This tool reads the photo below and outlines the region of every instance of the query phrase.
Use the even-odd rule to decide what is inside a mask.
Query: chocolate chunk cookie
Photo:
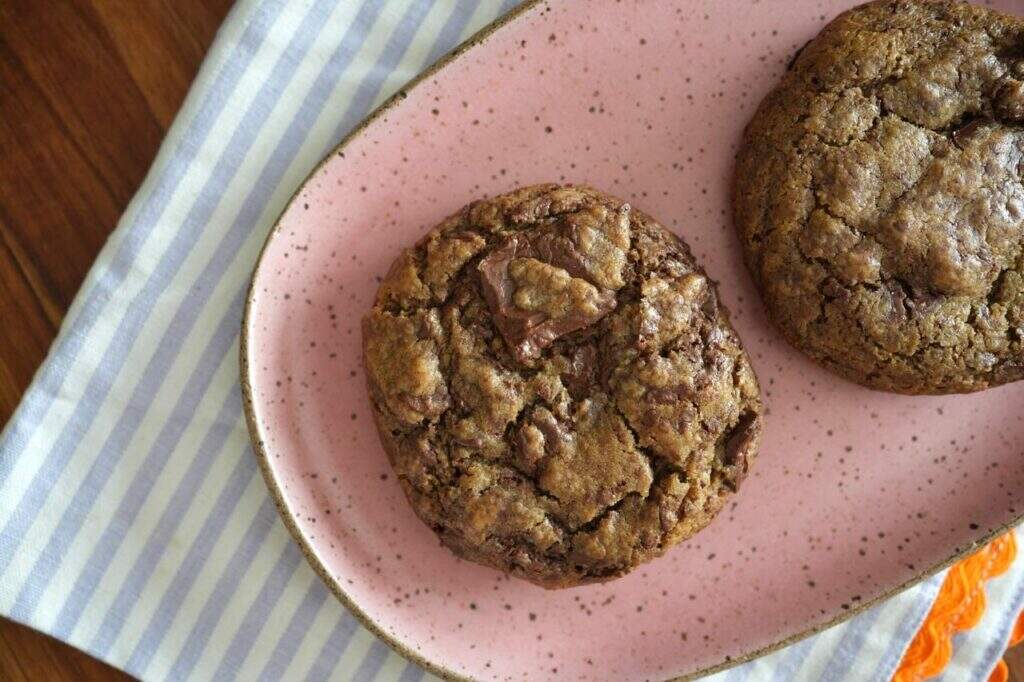
[[[761,289],[770,314],[791,343],[838,374],[873,388],[911,394],[971,392],[1024,378],[1024,20],[963,3],[887,0],[863,5],[840,15],[800,52],[780,84],[765,99],[747,129],[738,161],[734,199],[736,220],[750,268]]]
[[[364,324],[364,353],[371,398],[380,435],[403,488],[416,512],[456,554],[551,588],[617,577],[704,527],[743,480],[756,453],[762,428],[762,409],[756,377],[711,283],[683,243],[649,217],[616,199],[587,187],[540,185],[471,204],[442,223],[395,261]]]

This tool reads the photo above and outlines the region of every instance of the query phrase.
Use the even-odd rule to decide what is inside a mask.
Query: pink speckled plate
[[[872,392],[835,378],[790,349],[767,323],[745,270],[729,220],[729,183],[738,137],[753,108],[796,50],[849,1],[650,2],[599,0],[581,4],[553,0],[530,6],[392,101],[314,171],[281,218],[256,270],[244,325],[242,369],[250,426],[269,485],[310,560],[343,601],[398,650],[444,674],[482,679],[564,678],[651,679],[687,674],[744,658],[848,615],[886,593],[915,582],[1012,522],[1024,512],[1024,383],[961,397],[915,398]],[[454,558],[412,514],[390,470],[371,420],[361,365],[359,320],[369,306],[379,277],[402,248],[466,202],[522,184],[551,181],[587,182],[616,194],[652,214],[685,238],[714,278],[754,361],[769,404],[768,432],[758,465],[738,496],[707,531],[632,574],[608,584],[551,593]]]

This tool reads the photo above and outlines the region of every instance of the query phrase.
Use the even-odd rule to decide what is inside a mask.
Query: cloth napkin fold
[[[293,679],[414,680],[425,675],[360,626],[314,575],[280,521],[256,467],[242,417],[237,374],[237,343],[244,293],[259,247],[288,198],[317,161],[379,102],[459,42],[516,4],[507,0],[239,0],[222,27],[193,87],[143,184],[90,272],[44,364],[0,440],[0,612],[71,644],[145,679]],[[716,676],[715,680],[887,679],[928,609],[941,579],[939,575],[846,623],[773,654]],[[959,648],[971,650],[956,679],[985,676],[999,654],[999,624],[970,633]],[[992,613],[1006,621],[1024,582],[1019,567]]]

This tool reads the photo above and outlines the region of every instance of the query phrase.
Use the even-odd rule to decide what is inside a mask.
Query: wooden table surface
[[[0,211],[0,381],[0,427],[6,423],[52,342],[63,316],[99,250],[141,182],[232,0],[0,0]],[[0,679],[12,682],[44,680],[125,680],[128,676],[72,648],[22,626],[0,619]],[[1024,671],[1024,646],[1009,655],[1015,670]],[[1013,675],[1024,682],[1024,672]]]

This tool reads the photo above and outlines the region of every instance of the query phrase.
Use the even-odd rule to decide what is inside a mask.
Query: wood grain
[[[0,205],[0,387],[0,427],[6,423],[43,358],[85,274],[144,177],[232,0],[4,0],[0,4]],[[114,680],[130,678],[80,652],[5,619],[0,622],[0,680]]]
[[[1004,657],[1010,671],[1010,682],[1024,682],[1024,643],[1021,643],[1009,650]]]

